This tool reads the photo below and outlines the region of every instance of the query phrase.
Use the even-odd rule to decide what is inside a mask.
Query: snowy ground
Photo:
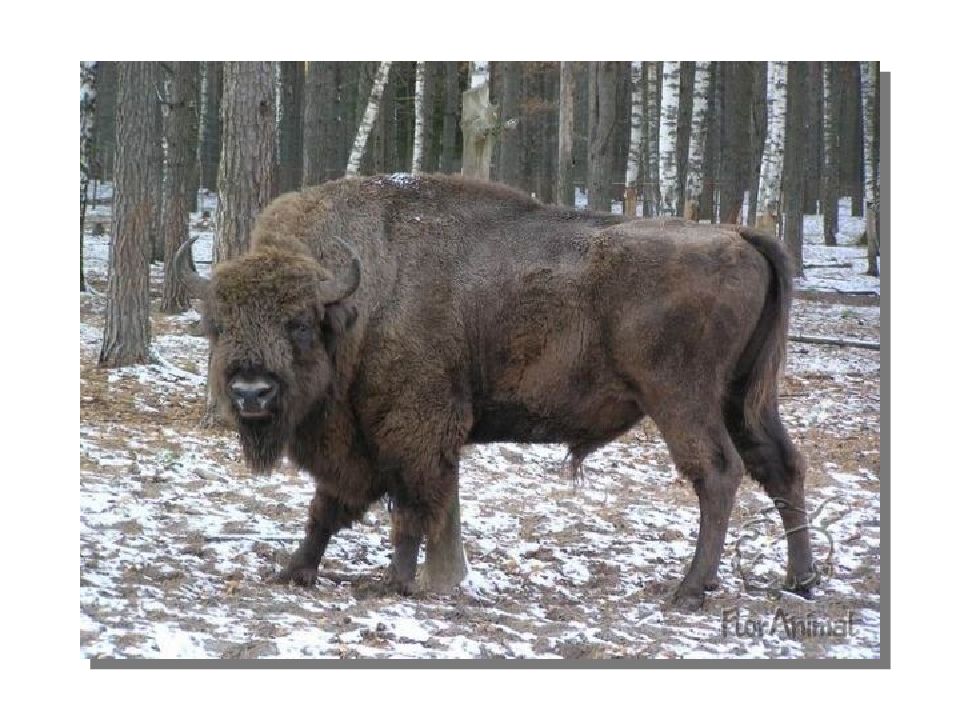
[[[364,592],[390,562],[389,520],[382,504],[370,510],[364,522],[336,536],[323,562],[319,584],[310,590],[273,586],[264,580],[296,546],[312,491],[311,480],[288,466],[266,478],[254,478],[243,466],[237,439],[228,432],[201,429],[206,340],[195,335],[198,315],[153,316],[154,347],[167,363],[108,371],[96,369],[105,299],[95,292],[80,295],[80,653],[85,658],[874,658],[880,657],[880,356],[877,351],[791,343],[781,401],[786,422],[808,461],[808,504],[814,516],[816,554],[832,573],[810,601],[753,587],[780,582],[786,545],[768,518],[769,501],[749,478],[741,484],[721,573],[721,585],[698,614],[674,613],[665,603],[692,554],[698,519],[695,494],[676,477],[656,427],[647,421],[586,460],[586,483],[576,488],[559,476],[563,447],[502,444],[467,448],[462,457],[461,491],[464,541],[472,570],[465,585],[452,595],[403,598]],[[880,340],[879,304],[830,304],[819,300],[797,300],[791,333]],[[807,261],[855,267],[809,269],[804,288],[851,287],[879,290],[879,284],[862,277],[864,248],[845,245],[831,250],[818,244],[818,218],[808,218]],[[86,268],[95,290],[105,290],[107,236],[87,238]],[[835,636],[791,634],[782,616],[834,626]],[[198,227],[197,258],[207,257],[211,234]],[[842,244],[857,236],[856,220],[844,216]],[[159,296],[161,267],[153,267],[153,293]],[[722,621],[725,608],[740,613],[738,623]],[[849,629],[835,624],[853,618]]]

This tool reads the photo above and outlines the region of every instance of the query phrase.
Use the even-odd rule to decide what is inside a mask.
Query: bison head
[[[217,266],[208,286],[201,288],[204,296],[204,322],[211,345],[209,376],[210,391],[221,412],[236,421],[247,463],[255,472],[265,472],[276,466],[296,426],[329,396],[334,378],[334,352],[337,338],[350,328],[357,314],[347,300],[360,284],[360,261],[354,253],[350,268],[339,276],[330,273],[310,256],[269,247],[263,248]]]

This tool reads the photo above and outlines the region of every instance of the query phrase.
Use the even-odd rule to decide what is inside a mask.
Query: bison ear
[[[324,313],[322,325],[324,343],[329,353],[333,354],[336,346],[337,340],[354,325],[358,312],[355,306],[348,302],[335,302],[324,306]]]

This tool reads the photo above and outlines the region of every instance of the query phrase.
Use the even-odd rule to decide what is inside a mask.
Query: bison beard
[[[789,258],[776,240],[750,229],[662,219],[647,221],[547,206],[506,187],[446,176],[349,178],[279,197],[259,215],[248,254],[216,267],[210,289],[210,313],[232,318],[213,346],[214,368],[237,362],[285,379],[284,396],[269,421],[237,418],[245,459],[256,473],[273,469],[283,453],[318,481],[303,541],[279,579],[312,585],[328,541],[385,494],[392,500],[394,554],[388,578],[402,592],[413,590],[418,546],[442,535],[449,499],[457,490],[457,460],[464,444],[502,441],[564,443],[576,468],[589,453],[620,436],[645,415],[656,422],[679,472],[691,481],[699,500],[700,526],[693,560],[673,599],[684,608],[700,607],[705,591],[716,587],[727,527],[742,474],[746,469],[777,503],[788,541],[787,588],[804,594],[817,581],[804,510],[804,463],[782,426],[777,401],[792,290]],[[320,343],[310,317],[323,318],[326,312]],[[347,297],[356,314],[336,310]],[[335,242],[339,236],[349,238],[352,249]]]
[[[270,472],[277,466],[285,449],[287,441],[290,436],[290,428],[285,427],[285,415],[279,413],[275,416],[267,418],[239,418],[238,423],[238,429],[245,460],[249,467],[254,473],[261,474]]]

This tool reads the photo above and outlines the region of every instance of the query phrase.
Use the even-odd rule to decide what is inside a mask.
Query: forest
[[[879,62],[544,62],[456,61],[442,62],[95,62],[80,63],[80,320],[81,656],[85,658],[645,658],[877,658],[880,650],[880,307],[881,148]],[[697,615],[665,610],[660,601],[691,552],[697,526],[696,495],[678,480],[656,425],[646,420],[584,462],[585,479],[574,484],[559,474],[564,448],[506,443],[473,446],[461,456],[459,511],[470,573],[451,596],[387,597],[357,591],[390,560],[388,507],[379,507],[332,543],[314,590],[270,586],[264,579],[294,548],[314,482],[291,465],[257,478],[243,464],[236,435],[213,417],[205,383],[209,349],[190,278],[246,253],[257,214],[279,195],[346,176],[460,174],[512,186],[549,205],[641,217],[756,226],[779,238],[793,259],[795,296],[781,398],[785,423],[808,461],[808,504],[817,511],[816,555],[832,569],[811,602],[754,590],[726,559],[717,596]],[[773,636],[761,640],[724,635],[719,611],[733,605],[755,614],[820,612],[826,618],[854,612],[858,630],[841,638]],[[726,544],[749,546],[765,579],[783,566],[785,542],[765,543],[750,533],[768,500],[757,485],[743,481]]]

